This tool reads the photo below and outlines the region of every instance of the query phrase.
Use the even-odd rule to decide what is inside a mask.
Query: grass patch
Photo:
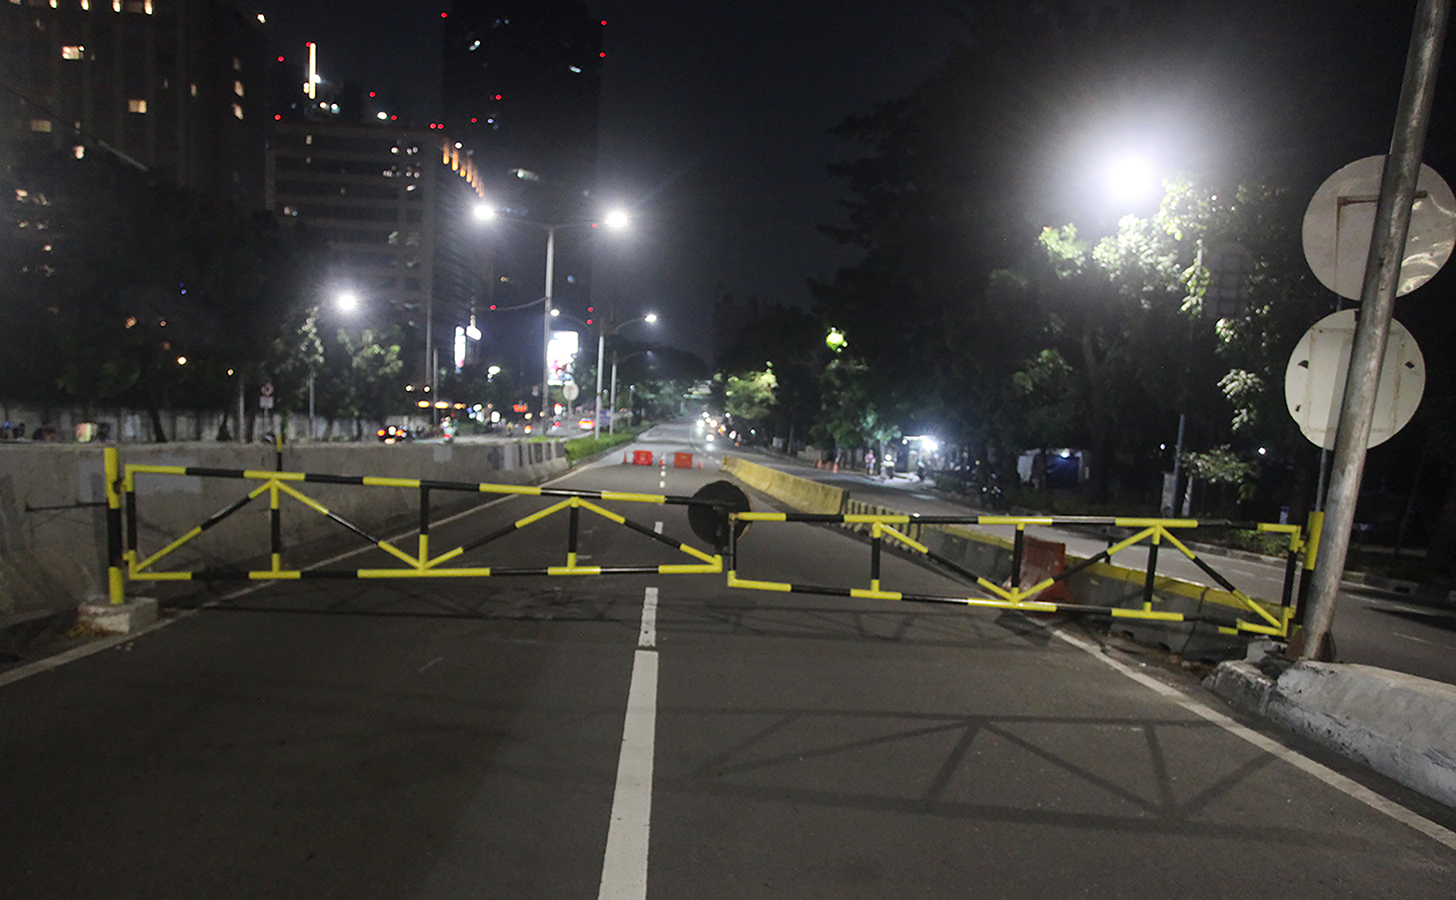
[[[571,439],[564,442],[568,462],[573,464],[580,460],[590,458],[619,445],[632,441],[645,429],[639,427],[616,435],[604,434],[598,437],[583,437]]]

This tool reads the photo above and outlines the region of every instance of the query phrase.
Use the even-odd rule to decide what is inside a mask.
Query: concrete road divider
[[[1242,660],[1222,663],[1205,681],[1205,686],[1239,709],[1268,719],[1456,809],[1456,686],[1365,665],[1310,662],[1295,663],[1276,676],[1252,662]]]

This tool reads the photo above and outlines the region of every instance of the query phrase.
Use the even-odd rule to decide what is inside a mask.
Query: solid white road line
[[[657,592],[655,588],[646,588],[639,645],[635,653],[601,881],[598,900],[645,900],[646,894],[658,673],[658,655],[655,649],[655,623]]]
[[[1329,786],[1452,849],[1456,849],[1456,834],[1367,788],[1363,785],[1308,758],[1206,706],[1178,689],[1138,672],[1121,662],[1106,655],[1097,644],[1057,629],[1052,632],[1064,641],[1080,649],[1131,679],[1168,698],[1187,711],[1219,727],[1316,778]]]

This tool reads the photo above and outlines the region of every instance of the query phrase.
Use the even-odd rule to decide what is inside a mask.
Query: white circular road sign
[[[579,396],[580,390],[579,386],[573,382],[564,382],[563,389],[563,395],[567,401],[574,401]]]
[[[1285,386],[1287,407],[1305,436],[1317,446],[1333,450],[1352,349],[1357,310],[1345,310],[1326,317],[1315,324],[1300,339],[1287,365]],[[1411,333],[1397,321],[1392,320],[1386,346],[1368,445],[1373,447],[1387,440],[1407,424],[1419,405],[1427,377],[1423,356]]]
[[[1331,175],[1316,192],[1307,209],[1302,232],[1304,252],[1312,271],[1325,286],[1340,296],[1359,301],[1371,242],[1385,156],[1358,159]],[[1456,243],[1456,197],[1444,179],[1428,166],[1421,165],[1396,295],[1405,295],[1426,282],[1447,262]]]

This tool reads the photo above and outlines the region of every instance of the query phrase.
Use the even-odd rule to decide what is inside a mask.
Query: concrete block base
[[[1449,724],[1456,720],[1456,686],[1363,665],[1299,661],[1273,679],[1252,662],[1242,660],[1222,663],[1203,684],[1235,707],[1273,721],[1432,798],[1456,808],[1456,733]]]
[[[155,598],[131,598],[118,606],[104,599],[88,601],[80,605],[78,611],[78,622],[98,631],[114,634],[128,634],[142,630],[156,623],[158,619],[158,604]]]

